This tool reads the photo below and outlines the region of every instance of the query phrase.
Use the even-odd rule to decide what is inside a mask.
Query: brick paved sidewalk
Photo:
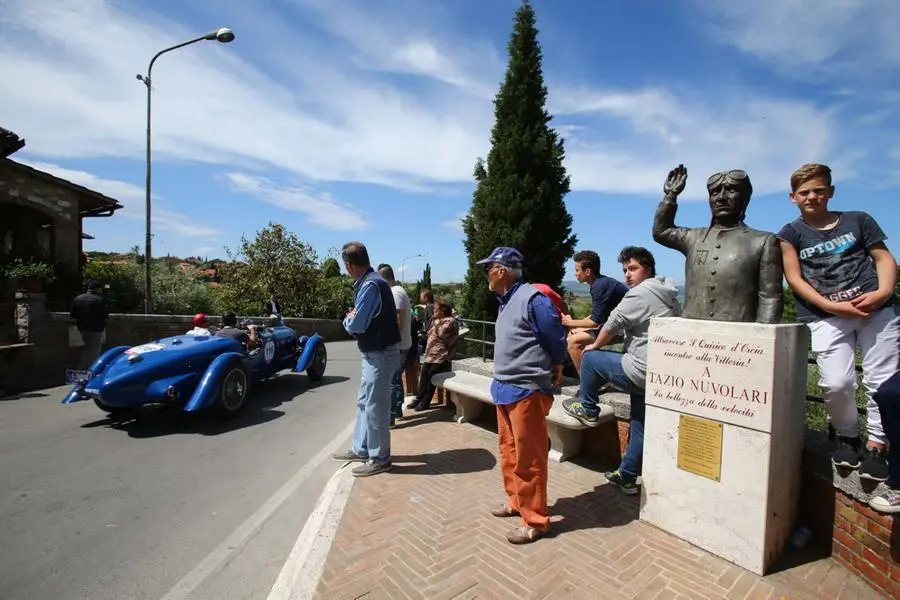
[[[830,559],[822,558],[761,578],[638,521],[638,499],[627,497],[605,483],[602,473],[572,463],[550,464],[549,496],[553,518],[552,536],[522,547],[507,544],[504,533],[519,520],[492,518],[488,508],[505,500],[497,461],[496,434],[477,425],[452,423],[449,411],[439,410],[406,419],[393,433],[394,470],[388,474],[356,480],[315,595],[322,599],[484,598],[685,599],[794,599],[817,598],[832,600],[880,598],[860,581]],[[789,557],[798,563],[808,560],[798,553]]]

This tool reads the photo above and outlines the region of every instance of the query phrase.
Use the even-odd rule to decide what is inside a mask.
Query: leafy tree
[[[784,300],[783,323],[794,323],[797,319],[796,300],[791,288],[785,285],[784,292]]]
[[[188,315],[200,312],[211,314],[218,314],[222,312],[220,304],[220,293],[218,289],[212,286],[198,273],[185,272],[164,263],[152,265],[152,313],[157,314],[173,314]]]
[[[141,252],[140,246],[135,245],[130,248],[128,255],[136,264],[143,265],[145,261],[145,257]]]
[[[290,317],[334,318],[342,316],[350,305],[352,297],[352,287],[346,278],[325,276],[319,268],[319,260],[314,249],[280,224],[270,223],[260,231],[252,242],[242,235],[239,251],[228,250],[228,256],[233,260],[221,267],[222,299],[223,307],[245,315],[260,315],[271,291],[278,298],[284,315]]]
[[[463,222],[466,237],[464,243],[469,262],[462,311],[465,316],[474,319],[494,320],[497,313],[497,301],[487,288],[486,273],[475,262],[487,256],[495,246],[512,246],[520,250],[526,258],[526,278],[559,288],[565,272],[565,263],[574,253],[576,238],[571,232],[572,219],[563,201],[570,188],[570,181],[563,164],[565,151],[563,141],[549,125],[551,118],[545,107],[548,94],[542,72],[542,55],[539,43],[534,8],[526,0],[516,13],[514,26],[508,45],[509,60],[505,78],[495,99],[495,122],[491,136],[492,146],[486,161],[477,159],[474,171],[476,186],[471,207]]]
[[[322,274],[327,278],[337,277],[341,277],[341,273],[340,266],[336,258],[330,257],[324,260],[322,264]]]
[[[110,304],[110,311],[124,313],[134,312],[143,309],[144,295],[144,274],[143,267],[135,262],[130,262],[122,264],[93,260],[84,267],[84,277],[86,281],[93,279],[103,280],[109,287],[104,291]]]
[[[219,301],[219,291],[204,280],[201,273],[176,269],[172,263],[165,261],[154,261],[151,267],[151,277],[153,292],[151,312],[155,314],[192,314],[199,312],[214,314],[221,312]],[[144,266],[131,262],[105,262],[96,260],[86,265],[84,274],[87,281],[94,278],[101,279],[109,286],[105,292],[113,311],[125,313],[142,311],[144,298]]]

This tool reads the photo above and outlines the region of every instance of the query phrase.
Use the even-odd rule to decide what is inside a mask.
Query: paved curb
[[[328,481],[313,511],[307,520],[299,536],[266,600],[305,600],[313,598],[324,569],[327,556],[351,492],[354,480],[348,467],[349,463],[345,463]]]

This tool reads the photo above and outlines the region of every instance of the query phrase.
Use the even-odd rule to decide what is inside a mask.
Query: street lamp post
[[[419,258],[425,258],[425,254],[420,253],[406,257],[401,260],[401,284],[405,285],[405,262],[410,259]]]
[[[149,64],[146,76],[138,74],[137,79],[144,83],[147,89],[146,124],[146,174],[145,191],[146,195],[145,202],[146,213],[145,250],[145,290],[144,313],[149,315],[151,304],[151,215],[151,79],[152,68],[156,60],[162,55],[169,52],[201,41],[217,41],[221,43],[229,43],[235,39],[235,35],[231,29],[222,27],[196,38],[167,48],[154,55]]]

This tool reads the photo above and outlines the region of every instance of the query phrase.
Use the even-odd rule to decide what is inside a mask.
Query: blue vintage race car
[[[88,371],[67,371],[67,382],[76,384],[61,403],[68,404],[91,398],[99,408],[111,414],[125,414],[152,408],[167,408],[190,412],[211,408],[225,418],[237,415],[245,406],[250,391],[255,384],[287,369],[297,372],[305,371],[312,382],[319,382],[323,377],[328,359],[324,339],[318,335],[298,337],[292,328],[279,325],[258,328],[258,346],[248,353],[241,342],[227,337],[182,335],[160,339],[134,347],[120,346],[106,351],[93,363]]]

